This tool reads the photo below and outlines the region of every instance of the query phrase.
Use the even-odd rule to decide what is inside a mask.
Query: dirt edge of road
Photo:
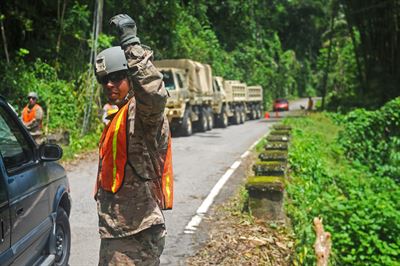
[[[247,176],[251,171],[251,166],[255,159],[255,155],[251,154],[242,163],[230,180],[233,185],[223,191],[221,196],[217,201],[211,211],[202,222],[198,238],[201,242],[197,250],[194,255],[186,259],[185,265],[283,265],[291,265],[292,256],[294,247],[294,238],[289,226],[284,223],[278,223],[269,221],[257,220],[248,213],[243,210],[246,200],[244,184]]]

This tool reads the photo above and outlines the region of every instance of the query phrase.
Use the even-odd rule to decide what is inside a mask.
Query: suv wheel
[[[69,256],[70,256],[71,241],[71,237],[69,219],[67,214],[64,209],[60,207],[57,212],[56,225],[56,233],[55,231],[56,239],[56,252],[55,256],[56,256],[54,265],[59,266],[64,266],[68,265]]]

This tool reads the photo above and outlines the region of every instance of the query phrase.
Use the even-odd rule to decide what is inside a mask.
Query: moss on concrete
[[[270,133],[270,135],[279,135],[288,136],[290,135],[290,131],[288,130],[272,130]]]
[[[291,126],[279,124],[274,124],[273,127],[274,129],[279,130],[286,130],[290,131],[292,129]]]
[[[285,186],[285,178],[281,176],[249,176],[246,185],[246,189],[251,190],[253,189],[262,190],[283,191]]]

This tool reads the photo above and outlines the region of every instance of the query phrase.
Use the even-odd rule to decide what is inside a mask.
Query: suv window
[[[33,152],[27,140],[26,140],[17,123],[4,108],[5,107],[0,106],[0,152],[5,166],[8,171],[12,170],[29,162],[33,160]]]

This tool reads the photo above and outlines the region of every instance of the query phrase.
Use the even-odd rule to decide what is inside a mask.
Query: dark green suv
[[[71,207],[71,202],[68,182],[64,168],[55,162],[62,157],[62,149],[56,144],[43,144],[38,146],[5,100],[0,95],[0,265],[68,265],[71,241],[69,218]]]

